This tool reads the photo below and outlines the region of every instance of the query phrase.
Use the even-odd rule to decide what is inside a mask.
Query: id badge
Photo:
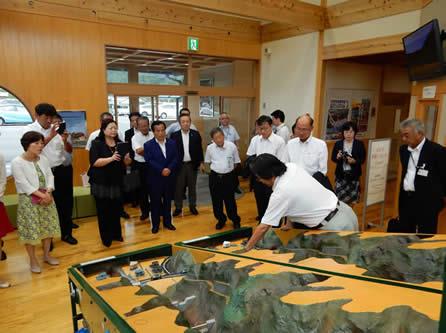
[[[428,175],[428,170],[422,169],[418,169],[417,175],[418,174],[420,176],[427,177]]]

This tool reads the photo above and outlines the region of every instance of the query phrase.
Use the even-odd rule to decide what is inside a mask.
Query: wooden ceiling
[[[137,67],[139,71],[159,71],[186,72],[189,66],[191,65],[193,69],[199,69],[214,68],[218,66],[227,65],[232,63],[233,59],[200,55],[196,54],[186,54],[158,51],[138,49],[110,46],[106,46],[106,62],[108,68],[120,68]]]
[[[229,39],[253,42],[261,42],[289,37],[300,34],[348,25],[420,9],[428,4],[433,0],[348,0],[332,6],[320,6],[297,0],[109,0],[0,0],[0,9],[42,14],[52,16],[63,17],[165,31],[170,31],[207,36],[217,39]],[[321,0],[322,5],[328,0]]]

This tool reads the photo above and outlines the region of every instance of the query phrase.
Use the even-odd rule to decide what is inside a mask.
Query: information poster
[[[384,202],[385,198],[388,170],[389,158],[391,146],[391,138],[385,139],[369,140],[369,157],[367,161],[367,168],[366,199],[366,206]]]
[[[66,123],[67,132],[70,134],[71,140],[73,147],[84,147],[86,143],[87,138],[86,117],[86,112],[79,110],[68,111],[64,110],[58,111],[58,112]]]
[[[330,89],[327,93],[327,103],[326,107],[327,111],[327,116],[325,132],[325,140],[339,140],[342,136],[342,126],[345,122],[350,121],[354,122],[358,126],[357,138],[363,138],[367,137],[369,128],[369,122],[371,115],[371,110],[373,102],[374,92],[365,90]]]

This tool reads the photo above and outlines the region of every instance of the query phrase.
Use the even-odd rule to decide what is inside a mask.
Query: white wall
[[[324,30],[324,46],[352,42],[360,40],[368,39],[412,32],[420,26],[421,10],[409,12],[382,18],[342,27]]]
[[[446,29],[446,1],[442,0],[432,0],[432,2],[421,10],[421,23],[422,25],[426,23],[435,18],[437,18],[439,21],[441,29]]]
[[[298,115],[306,113],[314,114],[314,108],[316,84],[316,74],[319,32],[316,32],[262,44],[262,49],[269,48],[273,54],[268,56],[263,53],[261,61],[260,104],[260,114],[269,114],[276,109],[280,109],[284,111],[286,118],[285,122],[291,127]]]

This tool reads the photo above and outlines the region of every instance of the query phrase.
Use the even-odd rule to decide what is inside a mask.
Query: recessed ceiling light
[[[172,57],[170,57],[166,59],[170,60],[173,60],[175,58]]]

